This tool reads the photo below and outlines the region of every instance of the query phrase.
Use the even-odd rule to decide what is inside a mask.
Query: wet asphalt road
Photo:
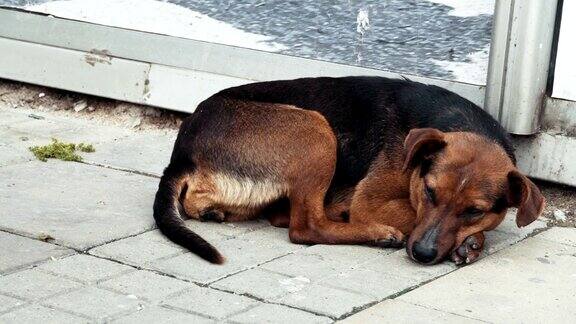
[[[450,72],[440,69],[429,60],[442,60],[465,61],[467,54],[483,49],[490,41],[492,16],[488,15],[469,17],[455,17],[447,14],[452,8],[424,0],[309,0],[305,1],[285,0],[212,1],[204,0],[168,0],[170,2],[184,6],[247,31],[274,37],[276,42],[289,47],[281,53],[297,56],[400,72],[435,77],[452,78]],[[370,29],[366,31],[363,37],[357,32],[356,19],[360,8],[369,12]]]
[[[447,15],[452,8],[424,0],[308,0],[301,1],[291,0],[225,0],[221,1],[207,0],[167,0],[169,2],[183,6],[231,24],[235,27],[250,32],[274,37],[274,43],[280,43],[287,48],[280,53],[290,55],[419,75],[452,79],[451,73],[436,66],[431,60],[466,61],[466,54],[479,51],[489,44],[492,18],[489,14],[470,17],[460,17]],[[370,21],[370,28],[362,35],[357,32],[357,16],[360,9],[367,10]],[[45,0],[0,0],[0,4],[20,5],[45,2]]]

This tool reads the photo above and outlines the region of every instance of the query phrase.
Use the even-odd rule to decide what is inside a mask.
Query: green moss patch
[[[66,161],[82,162],[82,157],[76,153],[77,151],[86,152],[96,152],[92,144],[80,143],[79,144],[69,143],[62,142],[57,139],[53,138],[52,143],[47,145],[30,147],[29,149],[36,157],[38,159],[45,162],[50,158]]]

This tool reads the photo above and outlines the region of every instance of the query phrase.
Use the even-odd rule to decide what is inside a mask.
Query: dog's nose
[[[412,254],[414,258],[418,261],[422,263],[428,263],[432,261],[436,258],[437,254],[437,249],[434,247],[424,245],[419,242],[415,242],[413,245],[412,250]]]

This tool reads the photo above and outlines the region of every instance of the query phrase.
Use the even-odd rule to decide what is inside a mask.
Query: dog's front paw
[[[394,228],[390,227],[388,230],[388,234],[383,238],[375,240],[372,245],[383,248],[401,248],[405,246],[406,236],[402,232]]]
[[[484,244],[484,234],[481,232],[472,235],[466,238],[462,244],[452,252],[451,256],[451,260],[457,265],[468,264],[473,262],[477,260],[481,254]]]

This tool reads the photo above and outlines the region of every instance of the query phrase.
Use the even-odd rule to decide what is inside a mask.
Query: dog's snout
[[[413,243],[412,248],[412,255],[415,260],[421,263],[425,264],[430,263],[435,260],[438,254],[437,244],[437,240],[439,232],[439,226],[434,226],[426,231],[422,237]]]
[[[437,255],[437,249],[434,247],[429,245],[423,244],[420,242],[416,242],[413,244],[412,253],[413,257],[419,262],[424,263],[429,263],[433,261],[436,257]]]

